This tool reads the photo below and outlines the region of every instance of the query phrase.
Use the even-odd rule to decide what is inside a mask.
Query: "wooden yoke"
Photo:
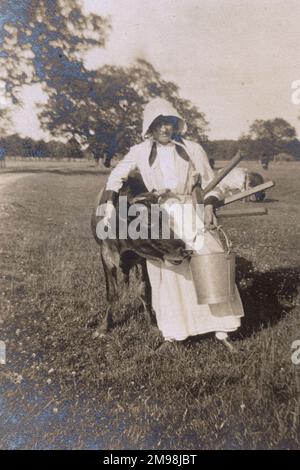
[[[234,158],[222,169],[204,189],[202,188],[201,175],[199,174],[195,175],[196,179],[192,187],[192,200],[194,207],[198,204],[204,204],[205,195],[215,187],[242,159],[242,155],[240,151],[238,151]]]
[[[226,198],[222,201],[219,201],[218,207],[224,206],[237,201],[245,198],[258,192],[267,190],[268,189],[275,186],[275,184],[273,181],[269,181],[259,185],[258,185],[245,191],[235,194]]]
[[[265,208],[252,208],[250,209],[242,209],[228,210],[218,209],[216,214],[218,218],[241,217],[239,216],[258,216],[267,215],[269,211]]]
[[[203,190],[201,186],[201,176],[199,175],[192,188],[192,197],[193,205],[200,204],[204,204],[205,195],[214,189],[225,176],[242,160],[243,156],[240,149],[233,158],[213,179]],[[217,209],[247,197],[260,191],[268,189],[274,186],[274,182],[270,181],[247,190],[228,197],[221,201],[217,205]],[[258,209],[248,209],[250,210],[241,209],[233,211],[217,211],[217,217],[227,217],[267,215],[268,211],[264,208],[260,208]]]
[[[203,191],[204,195],[205,195],[212,190],[213,190],[218,183],[235,167],[236,167],[241,160],[242,160],[243,156],[240,150],[239,150],[235,156],[233,158],[220,172],[216,174],[212,181],[205,187]]]
[[[197,204],[204,204],[205,195],[210,191],[240,162],[243,157],[240,151],[238,151],[234,158],[222,169],[204,189],[202,188],[201,179],[201,174],[196,175],[196,180],[193,185],[192,190],[192,201],[194,206]]]

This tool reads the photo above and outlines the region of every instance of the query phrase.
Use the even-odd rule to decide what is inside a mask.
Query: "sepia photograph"
[[[296,0],[0,0],[0,450],[97,450],[99,462],[108,465],[193,465],[202,451],[300,450],[300,53],[300,2]],[[146,461],[137,452],[148,450]]]

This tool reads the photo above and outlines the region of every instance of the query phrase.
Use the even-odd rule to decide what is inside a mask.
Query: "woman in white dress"
[[[203,188],[215,177],[206,154],[201,145],[181,137],[186,129],[186,123],[172,106],[165,99],[155,98],[146,105],[143,118],[143,142],[132,147],[124,158],[112,171],[107,181],[106,188],[108,199],[106,217],[110,217],[112,196],[119,191],[124,181],[132,170],[137,168],[140,172],[148,191],[169,189],[181,198],[188,198],[191,193],[194,174],[200,174]],[[228,339],[228,333],[236,330],[240,325],[240,319],[244,315],[243,308],[237,288],[235,299],[226,303],[212,304],[198,304],[194,285],[191,273],[189,261],[185,260],[179,265],[169,265],[162,261],[147,261],[147,268],[152,289],[152,304],[156,315],[158,327],[166,341],[170,342],[183,340],[190,336],[214,332],[217,338],[222,341],[230,349],[234,349]],[[222,197],[221,190],[217,187],[207,195],[204,204],[204,224],[207,229],[215,229],[214,203]],[[215,230],[207,230],[204,235],[204,243],[200,253],[222,252],[223,249]]]

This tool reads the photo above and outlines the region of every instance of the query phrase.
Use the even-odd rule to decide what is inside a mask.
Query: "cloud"
[[[18,133],[23,137],[27,136],[36,139],[42,139],[49,140],[50,134],[42,130],[38,116],[39,111],[38,106],[46,103],[48,98],[47,94],[42,90],[42,86],[38,84],[28,85],[22,87],[21,92],[21,99],[24,103],[23,106],[16,107],[12,109],[13,126],[12,133]]]

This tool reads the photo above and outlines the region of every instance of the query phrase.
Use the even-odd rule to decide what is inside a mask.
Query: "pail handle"
[[[233,246],[232,242],[229,239],[229,238],[221,225],[218,225],[217,227],[217,231],[221,233],[224,237],[226,243],[227,253],[225,254],[229,255],[231,253]]]

